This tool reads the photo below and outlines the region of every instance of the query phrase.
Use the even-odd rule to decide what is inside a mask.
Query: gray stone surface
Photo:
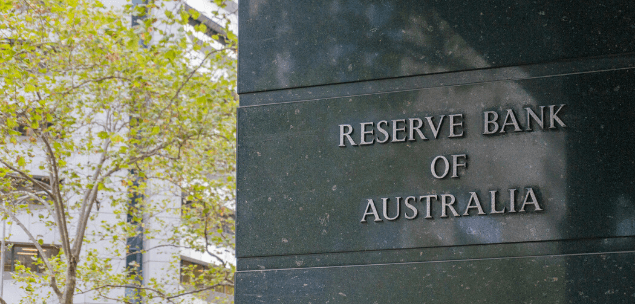
[[[632,168],[635,157],[635,122],[631,100],[635,99],[635,78],[631,69],[603,72],[403,91],[263,106],[240,108],[240,126],[243,133],[239,138],[239,198],[238,257],[500,243],[634,235],[632,223],[635,215],[635,173]],[[340,147],[339,124],[349,124],[358,129],[351,136],[359,144],[359,123],[386,120],[432,117],[437,125],[441,115],[446,115],[435,140],[428,124],[421,131],[429,139],[370,145]],[[566,104],[558,114],[566,128],[554,123],[554,128],[528,131],[524,107],[537,108]],[[459,178],[435,179],[429,166],[437,155],[467,154],[467,168],[459,168]],[[508,126],[505,133],[483,136],[483,111],[498,110],[502,125],[505,109],[513,109],[523,132],[512,132],[515,127]],[[534,190],[542,210],[536,213],[535,206],[527,206],[527,212],[492,214],[489,191],[496,191],[497,210],[510,209],[509,189],[515,189],[515,210],[520,211],[527,187]],[[365,217],[369,222],[361,223],[369,199],[373,199],[382,219],[382,198],[390,198],[388,216],[395,216],[397,196],[402,198],[399,219],[392,221],[373,222],[373,216]],[[461,216],[455,216],[446,208],[447,218],[442,218],[441,198],[431,201],[432,219],[425,219],[427,207],[419,196],[451,194],[457,199],[455,211]],[[463,137],[450,138],[448,114],[463,114]],[[478,210],[473,208],[465,215],[471,192],[477,193],[485,215],[478,215]],[[416,219],[406,219],[413,214],[402,201],[409,196],[416,197],[410,202],[419,210]]]
[[[323,1],[249,0],[240,2],[240,23],[238,155],[236,303],[632,303],[635,299],[633,267],[635,232],[635,107],[635,7],[628,2],[464,1]],[[391,136],[394,120],[404,119],[406,131],[411,118],[421,118],[425,139],[408,140],[409,131],[396,132],[406,141],[360,145],[363,122],[375,133],[363,138],[383,140],[377,122],[386,121],[384,128]],[[452,160],[452,155],[465,155],[466,167],[457,167],[458,178],[434,178],[430,163],[440,155]],[[486,134],[483,119],[485,111],[497,112],[499,126],[508,123],[504,133]],[[533,123],[528,131],[526,107],[538,112],[545,107],[544,129]],[[453,194],[458,217],[440,203],[440,195]],[[541,210],[530,204],[523,213],[519,212],[530,188]],[[442,114],[445,120],[436,139],[426,117],[438,123]],[[495,209],[507,208],[505,214],[492,214],[490,191],[496,191]],[[424,195],[437,195],[428,218]],[[457,115],[453,132],[462,136],[450,137],[449,115]],[[510,212],[509,189],[516,189],[514,211]],[[350,124],[354,145],[341,135]],[[514,113],[521,131],[516,131],[507,109]],[[474,194],[479,197],[483,215],[470,199]],[[561,118],[562,124],[549,118],[550,107]],[[372,198],[379,220],[368,210]],[[388,213],[383,214],[382,198],[388,198]],[[409,196],[418,216],[404,203]]]
[[[322,268],[302,268],[262,271],[241,272],[238,277],[236,303],[525,303],[632,303],[635,297],[635,288],[632,283],[635,268],[632,262],[635,256],[632,251],[619,253],[486,259],[422,263],[377,264]]]
[[[619,54],[635,51],[634,6],[628,1],[540,1],[517,0],[512,1],[416,0],[367,0],[363,1],[325,0],[245,0],[240,3],[240,22],[239,93],[367,80],[538,63],[585,57]]]

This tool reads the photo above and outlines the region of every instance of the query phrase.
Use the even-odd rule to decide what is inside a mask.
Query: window
[[[17,264],[21,264],[28,268],[33,272],[37,273],[41,273],[45,271],[44,265],[36,265],[36,259],[41,257],[35,245],[15,243],[5,243],[5,260],[4,271],[14,271]],[[58,247],[47,245],[41,245],[42,248],[48,258],[57,255],[59,251]]]
[[[194,286],[197,288],[202,288],[206,286],[202,283],[197,281],[205,279],[201,277],[208,268],[206,265],[199,264],[194,262],[181,259],[181,273],[180,280],[181,284],[189,285],[193,285],[193,283],[199,283]],[[218,286],[214,288],[215,292],[233,295],[235,289],[231,286]],[[193,273],[193,276],[188,274]]]
[[[21,124],[16,127],[12,130],[19,132],[21,137],[22,136],[28,137],[36,135],[32,128],[22,124]],[[50,122],[46,122],[43,129],[42,127],[41,130],[45,130],[54,125]]]
[[[207,266],[185,260],[181,260],[181,269],[180,282],[183,284],[191,285],[194,281],[198,280],[207,268]],[[192,270],[193,276],[188,274],[190,274],[190,269]],[[201,284],[197,284],[197,287],[202,287]]]
[[[234,293],[234,287],[232,286],[217,286],[214,290],[215,292],[227,294],[229,295],[233,295]]]
[[[45,200],[48,200],[48,197],[44,191],[43,186],[31,182],[18,175],[11,175],[11,186],[12,190],[24,191],[32,193]],[[49,186],[50,182],[49,177],[36,175],[33,175],[32,178],[36,181],[42,183],[46,189],[46,190],[50,190]],[[26,199],[26,203],[27,202],[31,204],[39,204],[38,200],[32,199]]]
[[[181,214],[183,215],[188,212],[192,210],[193,206],[192,208],[193,201],[189,201],[184,199],[186,198],[182,198],[181,201]]]
[[[219,39],[215,40],[225,46],[228,42],[227,39],[227,35],[224,30],[222,25],[214,21],[210,18],[201,13],[200,13],[198,18],[194,19],[191,17],[188,18],[188,24],[194,27],[204,24],[208,30],[204,33],[209,37],[217,36]],[[184,10],[188,12],[192,10],[195,11],[197,10],[187,4],[184,5]]]

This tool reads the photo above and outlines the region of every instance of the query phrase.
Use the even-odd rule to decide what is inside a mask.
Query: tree
[[[129,239],[142,235],[146,240],[158,237],[166,240],[165,246],[184,246],[204,252],[214,247],[232,248],[235,156],[235,37],[227,27],[223,47],[214,47],[183,28],[196,12],[183,10],[183,2],[150,2],[137,6],[130,5],[120,10],[107,8],[98,1],[74,0],[0,0],[0,187],[2,198],[1,214],[11,227],[20,228],[39,252],[36,263],[44,270],[38,275],[29,268],[18,266],[13,276],[27,295],[22,302],[34,302],[50,298],[63,303],[72,303],[75,294],[89,294],[96,298],[114,298],[119,301],[134,302],[136,297],[177,301],[185,295],[222,285],[233,285],[233,267],[221,257],[193,285],[205,279],[207,288],[184,290],[162,285],[161,280],[137,273],[133,263],[122,269],[115,263],[134,253],[126,244]],[[57,235],[59,255],[48,257],[41,245],[50,241],[34,233],[33,227],[43,227]],[[182,195],[191,207],[182,212],[174,198]],[[171,221],[157,215],[171,213],[181,220]],[[103,211],[112,214],[112,220],[102,220]],[[192,31],[206,32],[205,25],[198,25]],[[123,288],[134,289],[136,293],[115,292]],[[161,194],[151,199],[149,192]],[[137,20],[131,27],[130,15]]]

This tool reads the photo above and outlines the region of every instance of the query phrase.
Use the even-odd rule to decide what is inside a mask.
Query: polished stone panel
[[[324,1],[244,0],[240,2],[239,110],[238,125],[236,303],[630,303],[635,302],[635,76],[635,7],[628,1],[586,1],[328,0]],[[424,139],[360,145],[363,127],[375,133],[363,138],[384,138],[377,125],[381,120],[391,137],[396,119],[407,129],[410,118],[422,118]],[[430,163],[444,155],[451,162],[455,154],[467,167],[457,167],[458,178],[434,178]],[[433,200],[430,218],[421,195],[454,195],[457,217],[438,200]],[[499,126],[507,122],[504,133],[482,134],[493,125],[483,123],[485,111],[497,112]],[[544,129],[533,123],[527,131],[527,108],[537,111],[545,110]],[[529,204],[525,212],[518,212],[527,196],[530,188],[542,211]],[[436,139],[426,117],[438,124],[441,114],[445,119]],[[449,116],[453,114],[462,125],[453,130],[464,135],[452,137]],[[496,191],[495,207],[506,212],[494,215],[490,202],[491,191]],[[548,117],[564,104],[557,116],[566,127]],[[510,212],[509,189],[514,189],[514,212]],[[380,221],[368,210],[372,198]],[[515,132],[514,120],[508,116],[513,112],[521,131]],[[469,199],[477,195],[483,212]],[[384,214],[382,198],[388,198],[388,213]],[[354,146],[341,134],[350,132],[349,125]],[[409,197],[417,216],[404,202]],[[409,138],[408,130],[396,134]]]
[[[236,287],[243,293],[236,293],[235,303],[471,303],[632,303],[635,299],[635,287],[632,283],[635,270],[635,252],[627,252],[580,255],[563,255],[535,257],[482,259],[440,262],[388,264],[374,265],[292,269],[242,272],[237,272]]]
[[[500,81],[372,94],[243,108],[239,109],[237,254],[239,258],[392,249],[440,247],[476,244],[495,244],[631,236],[635,235],[635,138],[635,69],[625,69],[509,81]],[[456,208],[462,216],[472,191],[478,193],[485,213],[491,213],[488,194],[494,190],[499,192],[498,207],[509,202],[506,189],[516,189],[520,192],[529,187],[533,189],[544,210],[537,213],[531,206],[528,212],[480,215],[473,208],[468,216],[441,218],[439,202],[432,207],[433,219],[425,219],[424,203],[415,203],[420,215],[412,220],[406,219],[407,210],[402,204],[399,220],[361,223],[368,199],[373,198],[381,214],[381,197],[401,197],[451,193],[457,197]],[[464,118],[463,138],[449,138],[448,120],[435,140],[427,126],[422,130],[430,140],[356,146],[339,147],[339,125],[418,117],[446,115],[460,112]],[[517,114],[519,123],[525,130],[526,120],[523,108],[567,104],[559,114],[567,127],[528,132],[509,132],[483,136],[482,111],[497,111],[502,116],[509,107]],[[434,179],[430,172],[430,163],[437,155],[467,154],[468,167],[460,170],[460,178]],[[522,198],[518,193],[516,211]]]
[[[629,1],[578,1],[518,0],[513,1],[415,0],[377,0],[355,1],[329,0],[320,1],[296,0],[242,0],[240,4],[240,47],[238,91],[243,93],[378,79],[550,62],[588,57],[621,54],[635,52],[635,6]]]
[[[475,83],[508,80],[521,80],[535,78],[623,69],[629,69],[635,67],[635,57],[631,55],[623,55],[607,57],[563,61],[544,64],[534,64],[530,65],[467,71],[429,75],[405,77],[361,82],[334,84],[326,86],[321,86],[289,89],[240,94],[240,103],[241,107],[291,102],[295,102],[361,95],[431,88],[443,86],[451,86]]]
[[[544,257],[566,255],[578,255],[631,251],[635,248],[635,237],[616,237],[608,238],[514,243],[458,246],[423,248],[414,248],[383,250],[371,250],[329,253],[252,257],[238,259],[237,270],[241,272],[296,268],[317,268],[339,266],[354,266],[378,264],[393,264],[419,262],[431,262],[505,258],[532,257]]]

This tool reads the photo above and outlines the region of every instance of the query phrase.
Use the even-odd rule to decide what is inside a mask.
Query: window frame
[[[36,256],[41,259],[40,253],[37,249],[32,243],[18,242],[5,242],[5,261],[3,272],[15,272],[16,261],[15,257],[18,255],[27,255]],[[49,244],[40,245],[44,251],[50,251],[50,254],[48,254],[47,259],[57,255],[60,251],[60,247],[55,245]],[[33,263],[35,262],[31,260],[30,265],[21,264],[26,267],[30,269],[33,273],[41,274],[45,272],[43,265],[38,266]],[[16,247],[21,248],[28,249],[16,253]],[[22,252],[30,252],[35,253],[34,255],[28,254],[19,254]]]

